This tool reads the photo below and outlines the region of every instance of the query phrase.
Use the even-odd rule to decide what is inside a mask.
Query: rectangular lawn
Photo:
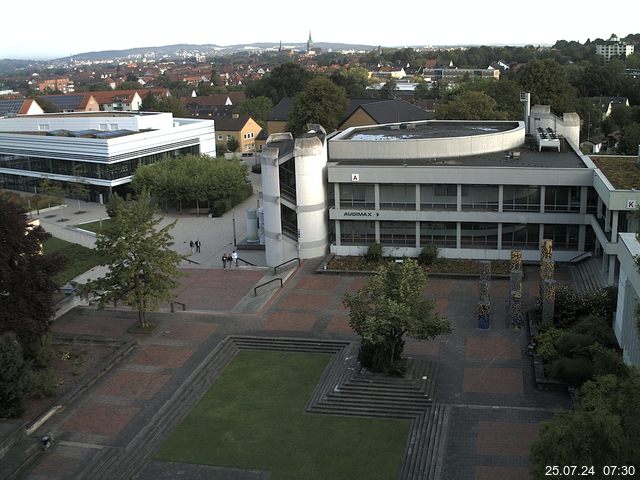
[[[53,277],[54,282],[61,287],[74,278],[89,270],[100,263],[100,258],[97,253],[93,250],[77,244],[71,243],[55,237],[52,237],[44,242],[43,249],[45,255],[49,254],[58,253],[66,258],[64,269]]]
[[[262,470],[270,471],[272,480],[354,479],[389,480],[399,477],[410,426],[410,420],[386,419],[374,419],[310,414],[304,413],[304,407],[330,358],[327,354],[245,351],[239,353],[199,403],[161,448],[156,458],[160,460]]]

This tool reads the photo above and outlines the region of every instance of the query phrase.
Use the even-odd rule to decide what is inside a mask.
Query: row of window
[[[458,202],[458,186],[454,184],[426,184],[422,185],[410,184],[379,184],[379,209],[404,210],[415,210],[418,198],[420,210],[456,210]],[[461,185],[461,210],[499,211],[499,185]],[[503,190],[502,211],[526,211],[539,212],[541,207],[541,186],[516,186],[504,185]],[[545,191],[544,212],[565,212],[580,213],[580,187],[570,186],[546,186]],[[353,184],[340,184],[339,190],[340,198],[340,208],[375,209],[375,184]],[[597,205],[597,196],[590,193],[587,204],[589,213],[594,213]]]
[[[544,238],[553,239],[555,249],[577,250],[579,225],[516,224],[502,223],[502,248],[538,249],[540,239],[540,229],[544,227]],[[461,229],[460,242],[462,248],[498,249],[498,224],[463,222],[459,225]],[[419,222],[419,234],[420,246],[433,244],[441,248],[457,248],[457,222]],[[416,247],[416,222],[379,221],[380,243],[386,246]],[[342,245],[366,245],[376,242],[375,221],[340,221],[340,239]]]
[[[6,154],[0,154],[0,168],[30,171],[45,174],[56,174],[96,179],[115,180],[133,175],[137,166],[155,163],[162,160],[190,154],[199,154],[199,146],[191,146],[165,152],[148,155],[112,163],[99,163],[39,157],[34,157]]]

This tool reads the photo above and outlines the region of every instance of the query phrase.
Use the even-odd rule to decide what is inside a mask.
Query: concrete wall
[[[620,239],[620,247],[618,251],[618,260],[620,264],[620,270],[618,286],[618,294],[616,314],[614,321],[614,331],[619,344],[623,351],[623,360],[630,365],[640,365],[640,332],[637,325],[636,312],[640,295],[640,277],[633,257],[640,255],[640,244],[633,233],[624,233],[619,235]]]
[[[260,155],[261,165],[262,197],[262,204],[264,211],[264,220],[265,242],[266,264],[269,266],[276,266],[284,262],[283,238],[281,221],[280,200],[279,171],[278,161],[279,149],[274,147],[265,146]]]

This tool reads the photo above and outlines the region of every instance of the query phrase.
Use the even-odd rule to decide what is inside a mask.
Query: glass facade
[[[560,212],[579,213],[580,209],[580,187],[554,186],[547,186],[545,189],[545,212]]]
[[[381,184],[379,188],[380,190],[380,209],[409,210],[416,210],[416,184]]]
[[[286,206],[281,204],[281,212],[282,232],[289,237],[297,241],[298,240],[298,236],[297,215],[295,211],[291,209]]]
[[[503,211],[540,211],[540,187],[534,186],[515,186],[505,185],[503,188]]]
[[[350,208],[371,209],[375,209],[375,186],[372,184],[364,184],[353,183],[349,184],[339,184],[340,208]]]
[[[388,221],[380,221],[380,244],[387,246],[397,246],[416,247],[416,222]]]
[[[537,250],[539,247],[539,240],[540,224],[516,224],[502,223],[502,249],[508,249],[515,248],[522,249]]]
[[[420,186],[420,206],[421,210],[457,210],[457,185],[433,185],[425,184]]]
[[[562,224],[558,225],[546,224],[544,227],[544,237],[553,240],[553,248],[559,250],[578,250],[578,243],[579,225],[568,225]]]
[[[296,191],[295,166],[295,159],[291,159],[281,164],[278,171],[279,175],[280,190],[281,196],[295,203],[297,199]]]
[[[340,221],[340,237],[342,245],[366,245],[375,243],[375,222],[363,221]]]
[[[482,210],[497,211],[499,204],[499,189],[498,185],[462,185],[462,210]]]
[[[498,239],[498,225],[493,223],[471,223],[463,222],[461,225],[461,247],[463,248],[497,249]]]
[[[423,247],[432,244],[442,248],[456,248],[457,226],[456,222],[420,222],[420,246]]]

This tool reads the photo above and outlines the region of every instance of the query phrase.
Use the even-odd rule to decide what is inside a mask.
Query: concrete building
[[[605,41],[606,42],[596,44],[596,54],[604,56],[607,63],[611,58],[618,57],[625,57],[634,53],[634,46],[620,41],[616,35],[612,35],[609,40]]]
[[[173,118],[171,113],[141,113],[87,112],[83,113],[35,115],[0,119],[0,187],[25,191],[36,191],[43,178],[63,182],[83,182],[89,187],[91,199],[98,202],[101,194],[105,202],[113,191],[126,191],[137,166],[154,163],[163,159],[191,153],[216,156],[214,122],[209,120]]]

